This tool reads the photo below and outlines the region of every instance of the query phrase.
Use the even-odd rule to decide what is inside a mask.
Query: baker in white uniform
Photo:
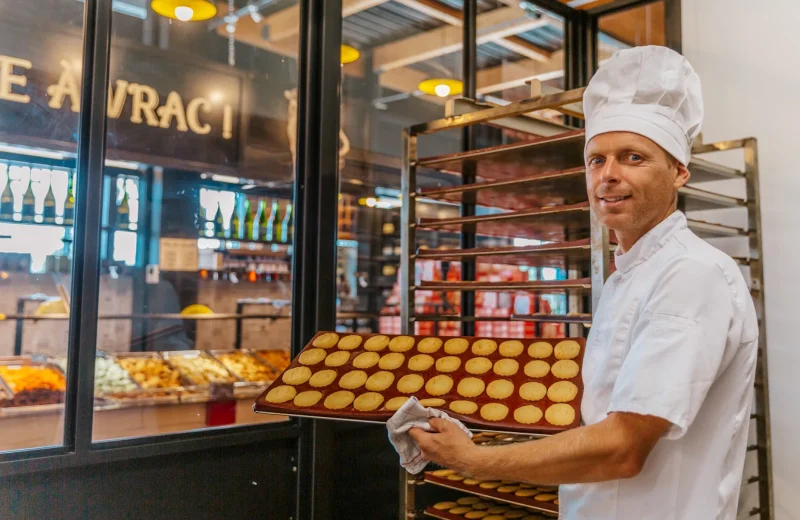
[[[414,429],[410,433],[426,458],[478,478],[560,485],[561,517],[568,520],[690,520],[734,519],[744,462],[757,354],[758,323],[747,285],[736,263],[689,231],[685,216],[676,209],[678,189],[688,182],[691,145],[700,128],[703,114],[700,80],[686,59],[664,47],[640,47],[621,51],[599,69],[585,92],[587,190],[593,212],[616,236],[619,245],[615,255],[616,270],[605,285],[588,340],[583,371],[582,427],[541,440],[501,447],[477,447],[454,424],[436,418],[430,422],[439,434]]]

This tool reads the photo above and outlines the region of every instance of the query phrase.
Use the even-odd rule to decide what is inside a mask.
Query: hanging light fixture
[[[340,60],[342,65],[352,63],[358,60],[360,56],[359,50],[351,46],[347,45],[341,45],[341,51]]]
[[[459,80],[444,78],[433,78],[422,81],[418,86],[418,89],[422,92],[429,95],[434,95],[442,98],[461,94],[463,91],[463,82]]]
[[[211,19],[216,15],[217,11],[215,4],[208,0],[152,0],[151,4],[151,8],[158,14],[165,17],[182,21],[201,21]]]

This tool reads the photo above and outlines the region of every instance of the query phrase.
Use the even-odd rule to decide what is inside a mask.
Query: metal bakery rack
[[[571,336],[586,335],[604,283],[613,268],[613,236],[593,218],[585,191],[583,150],[586,137],[581,129],[556,124],[536,116],[535,112],[555,110],[573,118],[582,118],[583,89],[543,93],[538,82],[531,85],[531,98],[503,106],[489,105],[467,99],[449,101],[444,118],[412,126],[403,131],[401,271],[400,276],[402,334],[413,334],[416,322],[461,321],[463,334],[477,321],[501,320],[566,323]],[[760,339],[754,409],[751,419],[748,455],[739,514],[741,518],[758,516],[761,520],[774,519],[772,489],[768,387],[757,142],[752,138],[708,144],[696,143],[689,169],[693,175],[690,184],[679,191],[679,208],[688,214],[690,228],[699,236],[726,250],[739,245],[740,251],[733,255],[749,279],[759,319]],[[468,299],[464,298],[460,315],[416,315],[415,293],[424,290],[473,292],[480,291],[524,291],[534,293],[567,295],[569,313],[560,315],[512,315],[508,318],[476,317]],[[418,140],[424,135],[464,128],[475,125],[485,125],[518,135],[528,134],[523,141],[432,157],[418,157]],[[568,272],[568,280],[506,282],[474,281],[475,262],[560,268]],[[475,236],[542,240],[540,245],[481,247],[441,250],[417,249],[416,232],[423,229],[457,232],[469,238],[461,243],[475,244]],[[463,281],[417,281],[416,260],[461,261]],[[416,504],[415,488],[425,480],[401,471],[400,519],[420,518],[425,505]],[[417,219],[415,205],[422,198],[461,204],[463,217]],[[430,169],[454,175],[452,186],[419,189],[416,175]],[[736,149],[744,151],[744,170],[721,165],[697,156]],[[706,182],[738,180],[744,184],[744,199],[706,190]],[[705,221],[731,219],[731,211],[747,225],[738,227]],[[746,489],[758,484],[757,504],[746,502]],[[475,216],[475,206],[495,208],[492,212]],[[694,216],[701,211],[702,220]]]

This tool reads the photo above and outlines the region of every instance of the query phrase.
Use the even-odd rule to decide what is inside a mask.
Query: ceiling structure
[[[462,18],[462,0],[343,0],[343,42],[371,55],[371,60],[361,60],[343,67],[344,74],[362,77],[369,62],[381,86],[397,93],[419,94],[417,87],[420,82],[431,77],[461,78]],[[498,95],[503,91],[523,87],[532,80],[548,81],[562,77],[564,68],[564,24],[560,19],[520,0],[479,0],[477,22],[477,88],[480,95]],[[239,42],[286,56],[297,56],[300,9],[296,1],[280,0],[267,4],[258,23],[251,16],[241,16],[236,23],[233,37]],[[637,31],[638,24],[658,15],[657,8],[646,10],[632,18],[625,11],[600,20],[601,30],[607,33],[600,38],[599,61],[607,59],[615,50],[639,43],[643,37]],[[574,9],[592,9],[613,0],[558,0]],[[663,4],[660,27],[654,25],[647,33],[647,41],[657,41],[659,31],[663,36]],[[215,28],[220,36],[229,37],[225,24],[217,23]],[[219,15],[227,14],[227,5],[219,4]]]

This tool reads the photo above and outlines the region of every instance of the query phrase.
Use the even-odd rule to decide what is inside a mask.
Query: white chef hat
[[[668,48],[659,46],[644,46],[619,51],[600,67],[586,89],[583,100],[583,107],[586,120],[586,143],[599,134],[620,131],[637,133],[648,138],[660,146],[685,166],[690,162],[692,143],[699,133],[703,118],[703,104],[700,79],[690,64],[683,56]]]

